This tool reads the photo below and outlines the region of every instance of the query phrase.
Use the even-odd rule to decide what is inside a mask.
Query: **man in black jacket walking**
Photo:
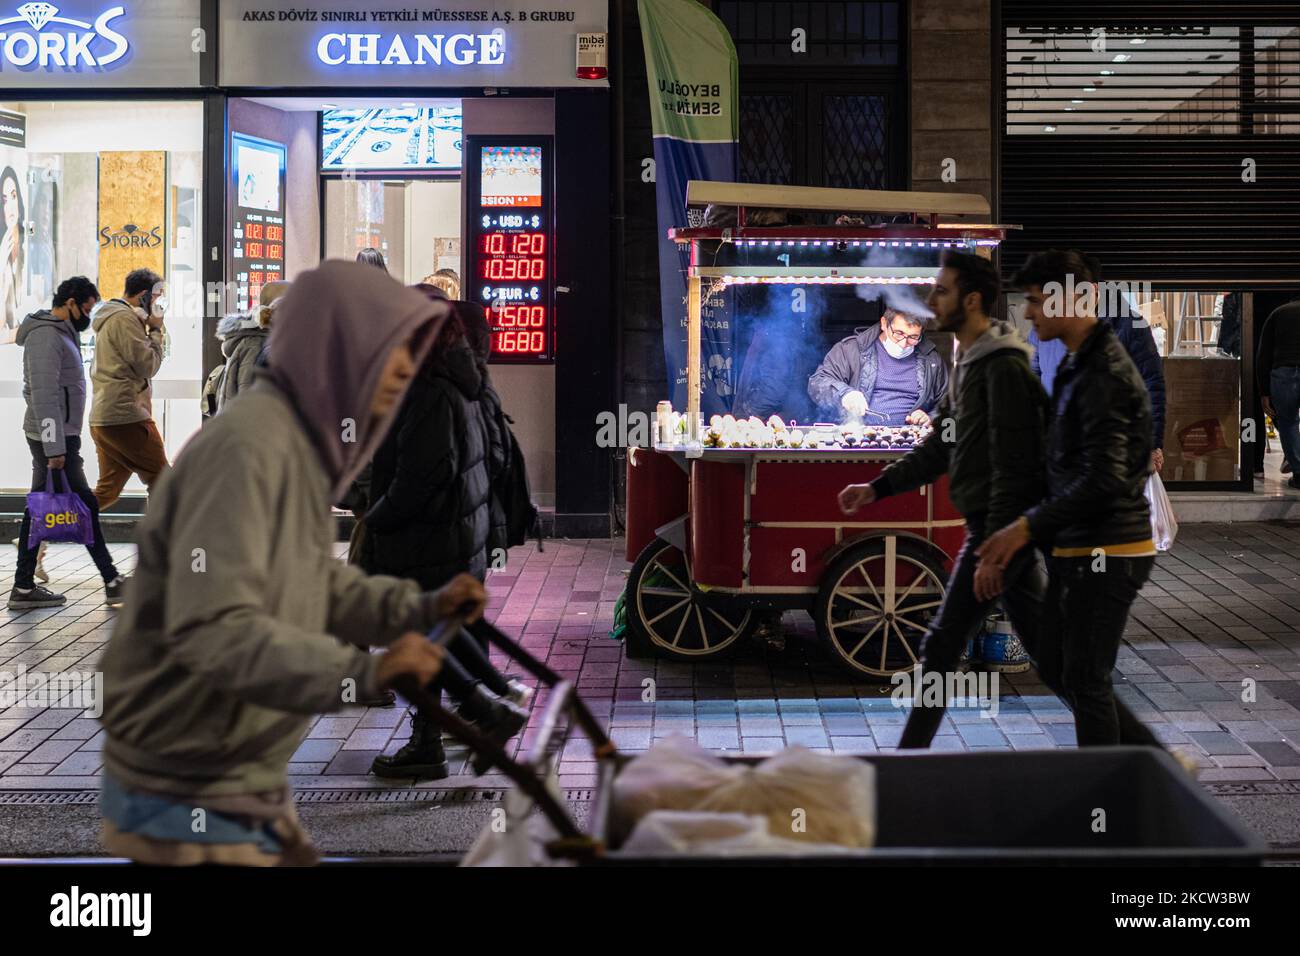
[[[1044,607],[1043,633],[1060,636],[1062,657],[1061,684],[1074,713],[1079,747],[1126,743],[1160,746],[1156,737],[1114,697],[1111,676],[1131,605],[1150,573],[1156,553],[1144,491],[1152,451],[1151,402],[1138,370],[1110,326],[1096,318],[1096,282],[1087,263],[1078,253],[1053,250],[1031,257],[1013,280],[1026,297],[1026,313],[1041,340],[1061,339],[1069,351],[1052,389],[1053,416],[1048,437],[1047,496],[998,530],[976,551],[981,560],[975,576],[976,597],[986,601],[1004,590],[1018,555],[1031,543],[1051,549],[1049,589]]]
[[[999,279],[988,261],[971,254],[949,253],[926,304],[935,312],[938,330],[954,332],[960,349],[954,375],[934,417],[935,430],[924,443],[887,468],[873,483],[847,486],[840,494],[841,509],[850,514],[879,499],[925,485],[948,473],[952,500],[967,521],[967,537],[950,573],[945,598],[920,646],[920,671],[948,674],[957,667],[963,649],[983,623],[997,596],[978,597],[974,590],[975,552],[988,528],[999,528],[1041,497],[1044,485],[1043,468],[1047,397],[1029,365],[1030,349],[1010,324],[988,317],[999,294]],[[1007,566],[1002,600],[1017,632],[1048,683],[1055,670],[1051,647],[1040,647],[1038,620],[1046,582],[1040,558],[1032,547],[1021,547]],[[917,699],[900,740],[900,748],[928,747],[943,718],[946,706],[925,706]]]

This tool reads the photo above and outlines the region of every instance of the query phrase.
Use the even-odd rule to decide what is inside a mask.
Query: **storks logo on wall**
[[[101,70],[124,59],[129,49],[127,38],[110,27],[110,23],[125,14],[124,6],[116,6],[103,11],[93,23],[59,15],[59,8],[48,2],[27,2],[17,8],[17,16],[0,18],[0,70],[15,68],[25,71],[62,69],[75,71],[84,68]],[[31,30],[15,29],[13,24],[26,24]],[[60,26],[76,29],[59,29]]]
[[[99,235],[101,248],[111,245],[121,248],[153,248],[162,244],[161,227],[156,226],[147,230],[132,223],[127,223],[117,232],[112,232],[108,226],[102,228]]]

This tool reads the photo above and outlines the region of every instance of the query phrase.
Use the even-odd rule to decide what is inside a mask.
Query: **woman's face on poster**
[[[11,177],[5,177],[0,187],[0,199],[3,205],[3,222],[6,230],[11,230],[17,227],[19,218],[19,202],[18,183]]]

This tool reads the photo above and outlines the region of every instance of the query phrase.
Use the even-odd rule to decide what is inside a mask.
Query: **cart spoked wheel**
[[[946,576],[941,555],[927,543],[900,536],[873,537],[847,549],[827,570],[819,590],[814,618],[820,636],[837,661],[859,675],[886,680],[895,673],[913,668],[918,660],[921,641],[944,596]]]
[[[657,655],[684,660],[697,660],[713,657],[731,650],[755,626],[754,616],[750,610],[719,606],[705,602],[703,593],[693,585],[689,562],[681,550],[661,539],[656,539],[642,551],[632,566],[627,583],[627,616],[626,649],[629,657],[636,658]]]

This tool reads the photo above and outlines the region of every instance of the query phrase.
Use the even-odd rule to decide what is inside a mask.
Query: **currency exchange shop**
[[[607,4],[601,0],[529,0],[358,5],[346,0],[309,0],[289,7],[266,0],[104,2],[25,3],[10,12],[0,2],[0,88],[0,173],[4,178],[4,267],[0,272],[5,342],[28,311],[46,306],[59,278],[85,273],[110,297],[130,269],[149,265],[167,280],[167,356],[155,382],[155,416],[172,457],[199,426],[201,383],[221,358],[215,325],[223,313],[256,305],[264,283],[292,278],[325,258],[380,254],[390,273],[405,284],[431,281],[487,308],[493,328],[492,376],[527,458],[534,496],[562,534],[608,533],[609,474],[591,438],[597,415],[611,405],[614,337],[610,303],[610,110],[607,71]],[[0,344],[0,485],[11,513],[30,478],[22,438],[21,349]],[[114,510],[141,511],[143,488],[135,487]],[[94,345],[88,333],[83,351],[88,368]]]

